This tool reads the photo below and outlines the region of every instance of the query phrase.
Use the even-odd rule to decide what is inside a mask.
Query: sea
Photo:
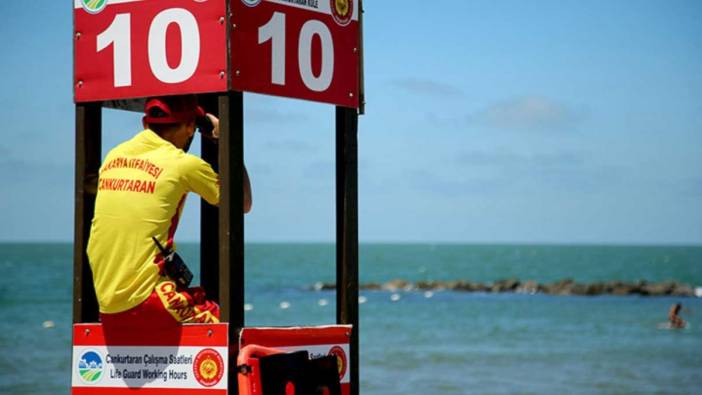
[[[361,291],[360,318],[360,388],[362,394],[702,394],[702,298],[623,296],[565,296],[471,293],[452,291]],[[617,280],[676,281],[702,287],[702,247],[658,246],[463,245],[457,244],[361,244],[359,253],[361,283],[395,280],[465,280],[487,282],[510,278],[548,282],[569,278],[581,283]],[[13,244],[0,245],[0,394],[70,394],[72,283],[72,244]],[[314,325],[335,323],[335,291],[314,291],[317,282],[333,282],[335,277],[335,244],[254,244],[246,244],[246,326]],[[671,304],[683,303],[682,317],[690,323],[685,330],[660,329]],[[199,244],[181,243],[178,250],[196,273],[199,266]]]

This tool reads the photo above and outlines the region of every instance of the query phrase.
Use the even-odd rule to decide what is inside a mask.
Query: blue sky
[[[365,1],[365,55],[367,114],[361,118],[359,135],[360,241],[702,244],[702,23],[702,3],[695,1],[436,1]],[[67,1],[44,1],[39,5],[5,1],[0,4],[3,55],[0,61],[0,106],[4,130],[0,146],[0,240],[71,241],[73,223],[73,135],[71,9]],[[245,94],[245,158],[253,183],[254,209],[246,218],[247,241],[331,241],[334,237],[334,108],[328,105]],[[138,131],[140,114],[105,110],[103,140],[104,151]],[[182,240],[198,240],[198,199],[191,195],[177,236]]]

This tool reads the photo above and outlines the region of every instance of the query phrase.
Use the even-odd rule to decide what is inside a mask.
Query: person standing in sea
[[[679,316],[680,310],[681,312],[682,307],[681,303],[677,303],[672,305],[669,311],[668,317],[669,321],[670,327],[676,329],[685,328],[686,322]]]
[[[219,323],[219,305],[206,299],[203,288],[185,288],[167,275],[165,268],[166,258],[157,245],[163,245],[167,251],[175,251],[174,236],[187,194],[194,191],[210,204],[217,205],[220,197],[218,176],[207,162],[187,152],[196,129],[196,121],[209,121],[213,129],[210,137],[217,139],[219,134],[218,119],[202,110],[194,95],[149,98],[145,103],[144,129],[131,139],[112,149],[107,155],[100,169],[94,215],[87,250],[103,325],[143,325],[148,322],[149,327],[167,327],[183,322]],[[244,169],[244,212],[251,210],[251,190],[248,175]]]

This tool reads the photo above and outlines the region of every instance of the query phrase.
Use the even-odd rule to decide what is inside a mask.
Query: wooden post
[[[336,295],[338,324],[352,324],[353,328],[350,346],[350,373],[351,395],[359,395],[359,323],[358,300],[358,170],[357,144],[358,114],[355,109],[336,106],[336,207],[337,249],[336,278],[337,288]]]
[[[201,203],[200,211],[201,215],[200,230],[200,284],[205,290],[208,298],[219,302],[219,251],[218,244],[219,213],[218,208],[207,203],[204,199],[200,199]],[[219,171],[218,156],[218,144],[207,138],[201,137],[201,157],[212,166],[216,173]],[[211,113],[217,116],[219,112],[218,95],[212,94],[200,96],[199,102],[206,112]]]
[[[75,194],[73,272],[74,277],[73,286],[73,323],[98,322],[98,306],[93,285],[92,273],[89,264],[86,252],[91,223],[94,212],[98,175],[101,157],[101,102],[76,104],[75,155]]]
[[[359,0],[359,43],[359,108],[358,113],[361,115],[365,114],[365,104],[364,63],[363,36],[363,19],[364,11],[363,4],[362,0]]]
[[[219,95],[220,134],[219,143],[219,173],[221,190],[219,209],[219,297],[222,322],[229,322],[231,342],[236,342],[238,332],[244,325],[244,226],[243,173],[244,169],[243,152],[243,93],[232,91]],[[236,369],[229,369],[229,388],[233,391],[237,388]]]

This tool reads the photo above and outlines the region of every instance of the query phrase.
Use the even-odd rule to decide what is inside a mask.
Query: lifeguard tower
[[[289,350],[308,349],[337,356],[342,394],[359,394],[357,133],[359,113],[363,113],[362,0],[73,0],[74,98],[76,104],[74,276],[72,394],[115,394],[141,392],[145,394],[238,393],[236,355],[248,343]],[[201,283],[209,297],[220,303],[222,325],[184,325],[181,331],[164,336],[143,332],[139,342],[128,334],[107,340],[98,323],[98,309],[89,265],[85,252],[93,213],[101,155],[102,107],[143,112],[144,97],[175,94],[198,94],[203,107],[220,118],[219,144],[202,139],[202,157],[218,171],[222,190],[218,208],[201,202]],[[336,105],[336,186],[337,262],[336,324],[325,327],[246,328],[244,308],[244,227],[243,208],[244,120],[243,109],[244,91],[322,102]],[[242,388],[241,393],[260,393],[260,388]]]

